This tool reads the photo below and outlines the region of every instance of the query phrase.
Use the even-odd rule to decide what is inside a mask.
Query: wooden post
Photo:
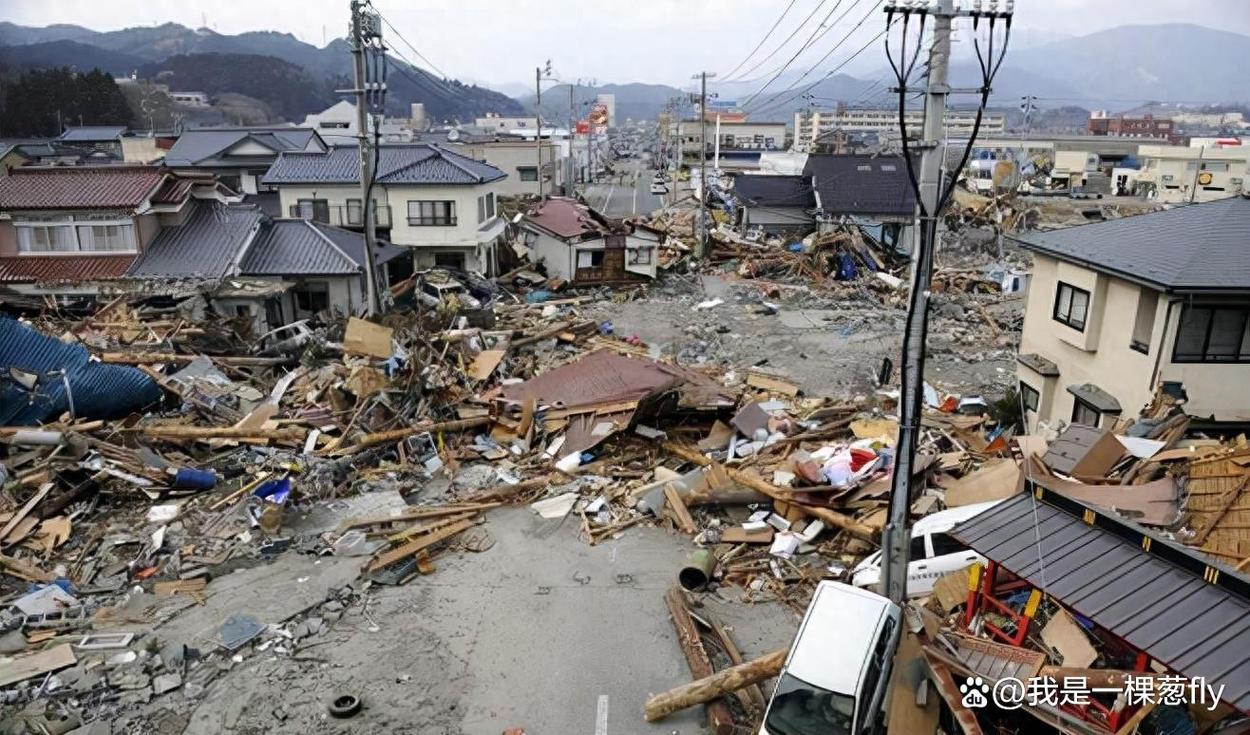
[[[681,647],[693,677],[702,679],[712,675],[714,670],[689,609],[687,599],[680,588],[672,587],[664,596]],[[718,735],[730,735],[734,730],[733,719],[727,704],[722,697],[708,703],[707,710],[708,727]]]
[[[781,672],[788,650],[778,650],[752,661],[726,669],[699,680],[685,684],[663,693],[655,695],[648,699],[644,709],[645,719],[650,722],[658,721],[675,712],[722,697],[744,687],[762,682],[777,675]]]

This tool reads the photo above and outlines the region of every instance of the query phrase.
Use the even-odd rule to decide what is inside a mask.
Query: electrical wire
[[[771,36],[790,11],[794,6],[797,0],[790,0],[787,6],[765,35],[759,42],[733,70],[720,76],[724,78],[729,78],[746,64]]]
[[[767,106],[787,92],[796,88],[805,79],[822,64],[856,32],[877,10],[884,0],[878,0],[869,10],[855,25],[816,62],[787,88],[776,93],[762,104]],[[856,3],[849,7],[829,29],[835,26],[853,9],[862,1],[856,0]],[[831,77],[832,72],[819,79],[817,83]],[[845,67],[849,59],[838,67],[838,69]],[[804,90],[805,93],[816,85],[811,85]],[[866,47],[871,45],[871,41]]]
[[[389,29],[420,59],[431,69],[444,79],[449,79],[450,77],[426,57],[411,43],[405,38],[402,34],[376,6],[372,6]]]
[[[834,5],[821,21],[821,23],[808,39],[776,72],[761,88],[749,96],[742,104],[744,108],[771,86],[789,67],[794,61],[814,43],[818,36],[823,36],[833,25],[826,27],[825,24],[841,4],[843,0],[836,0]],[[855,0],[851,8],[863,0]]]
[[[736,80],[726,79],[720,81],[725,82],[730,81],[749,82],[759,81],[756,79],[746,79],[745,77],[759,68],[784,48],[793,40],[800,30],[804,28],[819,11],[828,0],[820,0],[812,11],[790,34],[786,39],[771,52],[749,69],[745,71]],[[760,77],[767,76],[768,72]]]

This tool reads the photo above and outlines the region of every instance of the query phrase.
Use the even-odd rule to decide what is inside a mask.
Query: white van
[[[882,711],[901,620],[901,608],[880,595],[837,582],[824,581],[819,583],[784,665],[769,703],[759,735],[856,735],[871,732]]]
[[[932,514],[917,521],[912,529],[909,556],[907,587],[908,598],[930,595],[937,580],[948,573],[962,569],[977,563],[985,563],[986,559],[947,534],[955,525],[970,519],[1000,504],[1001,500],[962,506]],[[861,561],[852,571],[852,582],[855,587],[874,589],[880,584],[882,551],[878,550]]]

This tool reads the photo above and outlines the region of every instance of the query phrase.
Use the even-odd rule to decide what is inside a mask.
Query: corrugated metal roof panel
[[[214,280],[222,278],[263,217],[259,209],[250,205],[224,205],[210,201],[197,201],[182,224],[163,228],[156,237],[128,270],[126,275],[136,278],[191,278]]]
[[[37,425],[72,409],[75,416],[86,418],[117,418],[160,400],[161,391],[150,377],[135,368],[92,361],[83,345],[64,343],[12,319],[0,317],[0,367],[5,377],[0,380],[0,425]],[[32,391],[7,378],[8,368],[16,368],[40,376]]]
[[[136,258],[135,254],[115,255],[85,255],[63,256],[35,255],[0,257],[0,282],[19,283],[60,283],[120,279]]]
[[[1084,523],[1081,519],[1023,493],[953,528],[951,535],[1053,597],[1066,606],[1187,677],[1203,677],[1209,685],[1226,685],[1224,699],[1243,712],[1250,712],[1250,601],[1126,541],[1106,529]]]

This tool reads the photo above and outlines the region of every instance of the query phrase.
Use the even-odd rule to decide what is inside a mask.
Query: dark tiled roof
[[[223,159],[222,155],[229,149],[242,142],[249,139],[271,150],[274,157],[283,151],[303,151],[316,134],[314,130],[307,128],[203,128],[183,132],[164,158],[165,166],[186,166],[255,165],[256,156],[249,156],[245,161]]]
[[[258,208],[246,205],[224,205],[214,202],[197,202],[182,224],[163,228],[127,272],[127,276],[135,278],[169,278],[218,280],[227,275],[241,248],[245,246],[260,223],[263,216]]]
[[[100,166],[96,167],[23,167],[15,169],[6,177],[0,179],[0,209],[9,210],[36,209],[90,209],[94,208],[133,209],[146,200],[166,175],[161,168],[146,166]]]
[[[1101,627],[1188,678],[1201,677],[1211,686],[1226,685],[1223,698],[1243,712],[1250,712],[1250,601],[1179,566],[1109,531],[1026,494],[1019,495],[953,528],[951,535]],[[1168,546],[1161,538],[1151,538],[1151,547]],[[1218,570],[1220,575],[1232,575],[1232,571]]]
[[[1012,236],[1024,248],[1167,291],[1181,292],[1214,290],[1250,291],[1250,198],[1235,196],[1224,199],[1057,230]]]
[[[0,282],[17,283],[53,283],[120,279],[136,257],[133,253],[116,255],[82,255],[64,256],[56,255],[0,257]]]
[[[912,216],[915,211],[915,199],[904,159],[900,156],[844,155],[813,155],[808,157],[803,173],[808,178],[814,177],[814,184],[820,199],[820,205],[825,213],[836,215],[847,214],[859,215]]]
[[[735,178],[733,192],[744,206],[787,207],[811,208],[817,206],[810,178],[805,176],[785,175],[761,175],[740,175]]]
[[[58,139],[69,142],[95,142],[112,141],[120,138],[128,129],[124,126],[84,126],[68,128]]]
[[[266,223],[240,264],[240,274],[248,276],[321,275],[351,275],[359,273],[365,263],[363,234],[297,219],[284,219]],[[376,251],[376,263],[380,265],[407,252],[404,248],[383,243]]]
[[[507,174],[490,164],[476,160],[433,144],[414,144],[410,145],[384,145],[381,150],[377,181],[384,184],[479,184],[504,178]],[[265,184],[359,184],[359,158],[358,148],[351,146],[336,146],[325,152],[282,152],[263,179]]]

